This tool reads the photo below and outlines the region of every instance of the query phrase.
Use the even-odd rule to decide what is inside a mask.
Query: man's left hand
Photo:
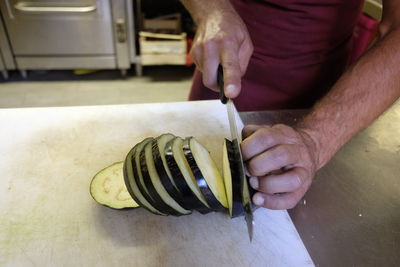
[[[258,191],[253,197],[253,202],[257,205],[272,209],[289,209],[294,207],[301,199],[309,188],[311,184],[318,166],[317,147],[311,136],[302,130],[293,128],[285,125],[278,124],[273,126],[248,125],[243,130],[243,135],[244,139],[241,145],[242,154],[248,171],[252,177],[250,181],[251,186]]]

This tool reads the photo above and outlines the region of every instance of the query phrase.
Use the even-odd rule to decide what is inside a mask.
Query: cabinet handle
[[[116,22],[116,29],[117,39],[119,43],[123,43],[126,42],[127,36],[126,31],[125,20],[123,19],[117,19]]]
[[[53,6],[31,6],[26,3],[21,2],[14,5],[14,8],[19,11],[27,13],[86,13],[94,11],[98,8],[97,7],[96,5],[83,6],[79,7],[65,7],[59,6],[61,7]]]

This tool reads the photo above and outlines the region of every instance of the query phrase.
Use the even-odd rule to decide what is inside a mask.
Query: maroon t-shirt
[[[242,111],[277,109],[308,108],[327,92],[343,72],[347,66],[351,45],[352,34],[364,0],[230,0],[247,26],[254,46],[254,52],[250,60],[247,71],[242,80],[242,92],[234,101],[237,108]],[[201,73],[196,70],[193,79],[189,100],[212,99],[218,98],[218,94],[205,87],[202,82]]]

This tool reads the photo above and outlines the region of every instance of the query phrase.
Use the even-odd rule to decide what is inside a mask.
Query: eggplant
[[[127,190],[127,188],[124,182],[123,171],[123,162],[117,162],[103,169],[96,174],[93,178],[90,185],[90,193],[94,200],[100,204],[114,209],[136,208],[140,205],[132,199],[131,194]]]
[[[231,217],[236,217],[244,214],[244,205],[250,205],[249,201],[244,201],[243,194],[248,182],[241,178],[240,155],[233,143],[226,139],[224,140],[223,155],[223,177],[220,173],[208,150],[193,137],[183,139],[172,134],[164,134],[156,138],[147,138],[133,147],[126,156],[124,163],[117,163],[99,172],[93,179],[90,190],[93,198],[101,204],[118,209],[125,208],[142,207],[157,215],[171,215],[178,216],[190,214],[194,210],[204,214],[214,211],[224,211],[228,207]],[[120,189],[125,181],[125,193],[123,201],[118,202],[108,194],[109,189],[103,189],[111,183],[119,195],[123,194]],[[115,176],[115,181],[109,182],[111,175]]]
[[[170,196],[161,183],[160,178],[156,170],[152,152],[153,142],[148,142],[143,149],[140,154],[140,164],[144,182],[151,196],[158,205],[163,207],[161,210],[164,212],[177,216],[190,214],[191,211],[185,209],[181,206]]]
[[[139,144],[138,144],[129,151],[124,162],[124,170],[123,168],[124,176],[124,180],[129,193],[136,202],[141,206],[153,213],[159,215],[166,215],[166,214],[157,209],[147,200],[139,189],[137,182],[137,175],[136,168],[133,167],[135,163],[133,157],[136,153],[136,150]]]
[[[218,170],[207,149],[206,149],[192,137],[191,137],[184,140],[183,146],[183,150],[187,161],[196,180],[197,184],[205,198],[211,209],[215,211],[219,211],[223,210],[228,207],[226,196],[225,188],[223,180]]]
[[[245,211],[242,202],[243,202],[241,190],[242,190],[242,183],[240,180],[240,172],[239,167],[233,146],[232,142],[226,139],[225,138],[223,149],[223,172],[225,187],[228,203],[229,209],[229,213],[232,218],[244,215]]]
[[[183,139],[179,137],[175,137],[166,144],[164,151],[165,156],[168,168],[176,185],[182,196],[188,209],[193,209],[203,214],[206,214],[212,211],[209,206],[198,185],[183,151]]]

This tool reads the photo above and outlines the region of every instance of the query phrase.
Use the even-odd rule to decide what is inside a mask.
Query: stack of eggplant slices
[[[206,214],[212,211],[229,211],[230,217],[244,216],[244,211],[241,194],[244,182],[238,174],[240,161],[240,156],[235,152],[231,141],[225,139],[223,147],[223,174],[220,173],[208,150],[193,137],[189,137],[184,139],[168,133],[155,138],[150,137],[137,144],[129,151],[124,162],[117,162],[99,172],[94,176],[90,185],[90,192],[95,201],[103,205],[116,209],[136,208],[141,207],[157,215],[171,215],[178,216],[191,214],[193,210]]]

